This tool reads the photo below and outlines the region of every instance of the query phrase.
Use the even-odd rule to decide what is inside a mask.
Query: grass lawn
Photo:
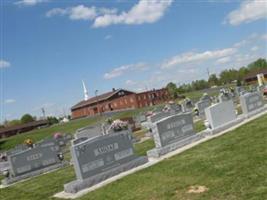
[[[88,118],[76,120],[70,122],[65,124],[60,124],[49,127],[48,128],[36,129],[32,131],[18,135],[3,139],[0,140],[0,151],[10,149],[14,147],[19,144],[21,144],[26,140],[24,139],[30,138],[35,142],[51,136],[56,132],[71,133],[73,133],[78,129],[85,126],[93,124],[97,122],[102,119],[100,117],[97,117],[93,118]]]
[[[177,199],[196,199],[205,200],[209,199],[216,200],[220,199],[225,200],[242,200],[246,199],[263,200],[267,199],[267,150],[266,146],[267,142],[267,115],[266,115],[220,137],[201,144],[193,148],[151,167],[130,175],[86,195],[78,199],[83,200],[130,199],[128,200],[141,199],[139,200],[148,199],[153,200],[164,199],[168,200]],[[28,200],[53,199],[51,196],[55,193],[63,190],[63,184],[75,179],[74,170],[70,167],[58,171],[43,175],[7,188],[0,190],[0,199],[17,200],[23,199]],[[136,146],[139,154],[141,154],[148,148],[152,147],[150,139]],[[188,193],[189,186],[205,186],[208,190],[202,193]]]
[[[27,138],[31,138],[34,142],[36,142],[43,139],[47,137],[51,137],[55,132],[72,133],[74,133],[76,130],[85,126],[94,125],[92,124],[100,123],[106,119],[105,117],[95,117],[91,118],[86,118],[70,121],[69,123],[63,124],[59,124],[46,128],[38,129],[25,133],[0,140],[0,151],[7,150],[12,148],[19,144],[22,144]],[[115,119],[137,115],[138,113],[151,109],[153,109],[153,107],[147,107],[141,109],[131,110],[119,113],[114,115],[112,118]]]

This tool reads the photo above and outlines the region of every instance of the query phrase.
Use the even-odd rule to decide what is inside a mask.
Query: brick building
[[[263,74],[264,76],[265,82],[267,82],[267,69],[262,69],[260,70],[251,72],[244,77],[244,81],[248,84],[258,84],[257,74]]]
[[[17,125],[9,127],[1,128],[0,129],[0,138],[10,137],[11,136],[19,134],[30,131],[37,128],[42,127],[48,126],[49,124],[50,123],[46,120],[38,120],[40,121],[35,121],[24,124]]]
[[[166,88],[162,88],[164,89],[160,89],[137,93],[123,89],[116,89],[118,90],[113,89],[112,91],[96,96],[87,100],[84,100],[78,103],[71,108],[72,116],[73,119],[93,115],[100,113],[132,108],[133,109],[145,107],[154,105],[166,102],[166,101],[170,100],[170,96]]]

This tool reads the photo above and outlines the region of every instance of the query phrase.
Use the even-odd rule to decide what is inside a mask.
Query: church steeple
[[[84,81],[82,80],[83,87],[84,95],[84,100],[87,101],[89,99],[88,92],[85,85]]]

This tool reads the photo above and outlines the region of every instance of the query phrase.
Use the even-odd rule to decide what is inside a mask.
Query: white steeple
[[[88,92],[85,85],[84,81],[82,80],[83,87],[84,95],[84,100],[87,101],[89,99]]]

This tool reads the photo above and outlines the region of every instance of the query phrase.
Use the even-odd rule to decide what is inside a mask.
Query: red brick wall
[[[166,102],[170,100],[170,97],[168,93],[167,89],[162,89],[158,90],[151,91],[135,94],[128,94],[120,97],[118,96],[113,97],[113,99],[108,99],[110,100],[100,102],[97,104],[87,106],[73,110],[72,111],[72,118],[79,118],[91,115],[94,115],[100,112],[105,112],[124,109],[133,108],[140,108],[154,105]]]

